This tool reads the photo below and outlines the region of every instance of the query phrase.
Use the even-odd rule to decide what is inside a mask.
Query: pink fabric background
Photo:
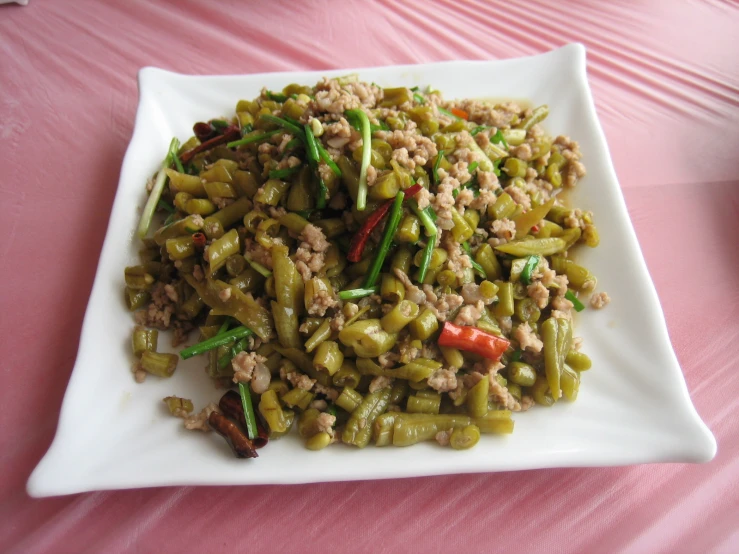
[[[300,2],[92,1],[31,0],[28,7],[0,6],[0,211],[4,224],[0,259],[4,280],[0,295],[0,404],[0,552],[222,552],[228,549],[260,551],[418,551],[739,552],[739,367],[739,248],[739,162],[739,4],[726,0],[629,0],[613,3],[580,1]],[[494,59],[539,53],[574,40],[587,45],[590,83],[635,227],[664,309],[671,338],[696,407],[718,439],[718,455],[712,463],[699,466],[681,464],[599,469],[569,469],[321,485],[159,489],[94,493],[32,501],[24,491],[26,479],[51,442],[64,390],[75,358],[81,324],[137,104],[136,71],[145,64],[194,74],[239,73],[413,63],[455,59]]]

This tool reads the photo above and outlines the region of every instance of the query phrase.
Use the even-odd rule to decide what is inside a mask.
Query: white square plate
[[[78,356],[65,397],[54,442],[29,479],[27,492],[36,497],[96,490],[171,485],[296,483],[385,478],[569,466],[599,466],[657,462],[706,462],[716,454],[716,441],[694,409],[667,334],[664,317],[631,225],[587,83],[584,47],[571,45],[539,56],[501,61],[469,61],[351,70],[232,76],[185,76],[147,67],[139,73],[140,98],[134,133],[123,164],[119,185],[83,327]],[[552,133],[569,135],[579,141],[588,173],[573,195],[575,205],[594,211],[601,237],[600,248],[583,252],[582,261],[599,277],[599,290],[608,291],[614,301],[603,311],[586,310],[579,318],[576,334],[584,337],[584,349],[593,359],[593,369],[584,374],[578,401],[516,414],[515,434],[504,437],[485,436],[473,450],[461,452],[426,443],[409,448],[355,448],[338,446],[311,453],[294,437],[270,443],[255,460],[235,460],[222,437],[183,430],[182,421],[169,416],[161,399],[172,394],[193,399],[197,409],[221,396],[202,369],[203,360],[183,362],[170,380],[149,379],[141,386],[133,383],[129,339],[133,321],[123,302],[123,267],[136,263],[138,246],[133,233],[145,198],[144,183],[159,165],[172,135],[186,140],[194,122],[232,113],[237,100],[256,97],[263,86],[276,91],[291,83],[312,84],[322,77],[351,73],[384,86],[432,85],[441,89],[447,98],[478,97],[529,99],[536,105],[547,103],[551,111],[545,127]]]

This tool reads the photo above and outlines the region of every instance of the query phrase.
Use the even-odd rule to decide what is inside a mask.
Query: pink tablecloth
[[[739,144],[739,9],[728,0],[589,2],[348,2],[71,1],[32,0],[27,7],[0,6],[0,212],[4,220],[0,336],[2,378],[0,424],[0,552],[221,552],[232,549],[255,551],[426,551],[739,552],[739,425],[736,411],[739,388],[739,293],[739,188],[737,155]],[[274,487],[184,488],[92,493],[47,500],[29,500],[24,490],[25,480],[52,440],[63,393],[74,361],[83,316],[136,107],[136,71],[146,64],[188,73],[238,73],[412,63],[452,59],[493,59],[537,53],[577,40],[587,44],[590,81],[633,221],[664,308],[670,334],[697,409],[718,438],[718,457],[708,465],[677,464],[605,469],[570,469],[369,482]]]

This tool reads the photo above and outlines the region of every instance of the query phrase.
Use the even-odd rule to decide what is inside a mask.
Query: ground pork
[[[448,446],[450,443],[450,439],[452,430],[444,430],[436,433],[435,439],[440,446]]]
[[[527,395],[524,395],[521,400],[520,405],[520,411],[524,412],[525,411],[529,410],[534,405],[534,401],[532,397]]]
[[[376,376],[371,380],[369,387],[369,392],[372,393],[385,388],[392,386],[393,379],[385,376]]]
[[[453,193],[454,190],[459,189],[459,182],[451,177],[445,176],[437,188],[436,194],[431,202],[431,205],[437,216],[437,226],[444,230],[450,230],[454,226],[451,209],[455,206],[455,199]]]
[[[532,151],[531,147],[529,143],[523,143],[522,145],[510,147],[509,154],[514,157],[524,161],[529,161],[532,155]]]
[[[465,304],[476,304],[481,301],[485,305],[489,305],[494,301],[494,297],[485,297],[481,294],[479,285],[475,283],[465,283],[461,289],[461,296],[463,297]]]
[[[481,189],[478,194],[469,205],[470,208],[480,211],[486,211],[489,205],[494,204],[497,199],[497,197],[493,191]]]
[[[271,252],[253,239],[246,237],[244,240],[244,254],[250,261],[258,263],[269,269],[273,269],[273,262]]]
[[[331,123],[323,126],[324,132],[322,139],[329,147],[333,148],[340,149],[353,140],[357,140],[359,137],[359,133],[354,129],[351,126],[343,116],[337,122]]]
[[[200,265],[195,265],[193,268],[193,277],[198,281],[202,281],[205,277],[203,267]]]
[[[339,192],[332,197],[329,203],[329,208],[340,211],[345,209],[347,205],[347,197],[343,192]]]
[[[316,382],[315,380],[310,378],[306,375],[294,371],[292,372],[286,373],[285,377],[294,387],[299,388],[303,390],[309,391],[312,389]]]
[[[333,415],[326,412],[322,412],[317,416],[316,421],[316,427],[318,432],[325,432],[331,434],[333,433],[333,426],[336,421],[336,416]]]
[[[317,394],[322,394],[331,401],[335,401],[338,396],[338,392],[333,388],[324,386],[319,383],[315,383],[315,389],[314,389]]]
[[[523,324],[518,325],[513,333],[513,338],[519,342],[519,345],[522,350],[528,349],[534,352],[540,352],[543,347],[543,342],[539,339],[537,335],[531,328],[527,322],[521,323]]]
[[[448,256],[446,264],[448,269],[454,272],[458,278],[463,279],[465,275],[465,269],[473,267],[469,255],[464,251],[459,243],[454,238],[451,232],[444,232],[442,238],[441,245],[446,251]]]
[[[221,289],[218,294],[220,300],[224,302],[226,302],[230,299],[232,292],[231,294],[231,289],[232,288],[228,287],[227,288]]]
[[[300,240],[308,245],[313,251],[320,252],[324,252],[329,248],[330,244],[327,240],[322,230],[318,227],[309,223],[303,229],[299,237]]]
[[[556,318],[571,319],[572,317],[571,311],[574,306],[572,302],[568,300],[563,296],[555,296],[552,300],[552,308],[551,317]]]
[[[418,204],[419,209],[422,210],[429,206],[432,199],[432,195],[426,188],[422,188],[414,197]]]
[[[492,221],[491,229],[497,238],[505,241],[509,241],[515,236],[516,230],[515,222],[504,217],[503,219]]]
[[[317,90],[314,97],[309,106],[310,113],[324,112],[328,112],[332,114],[342,114],[348,110],[359,108],[361,104],[361,100],[357,96],[346,90],[343,90],[339,84],[335,79],[325,79],[316,86]]]
[[[254,352],[247,353],[242,351],[232,359],[232,363],[234,371],[233,381],[236,383],[247,383],[251,381],[254,375],[255,369],[258,364],[263,364],[266,362],[266,358]]]
[[[484,304],[482,299],[474,304],[467,304],[462,307],[457,314],[453,322],[455,325],[470,326],[474,326],[484,313]]]
[[[172,320],[172,316],[175,312],[176,306],[176,300],[172,300],[172,296],[177,297],[176,291],[172,288],[173,295],[167,293],[166,288],[172,285],[165,285],[160,282],[156,282],[150,291],[151,301],[147,309],[137,311],[135,315],[135,319],[138,324],[159,329],[169,329]]]
[[[536,303],[539,309],[544,309],[547,305],[549,298],[549,290],[539,281],[527,286],[527,293],[529,297],[536,301]]]
[[[464,99],[464,100],[445,103],[445,108],[449,109],[455,107],[459,108],[467,112],[469,120],[479,124],[501,128],[506,128],[510,126],[513,119],[522,113],[521,107],[512,102],[508,102],[496,105],[491,102],[471,99]]]
[[[381,367],[385,368],[389,368],[394,366],[399,359],[399,354],[392,352],[387,352],[378,356],[378,362]]]
[[[339,301],[327,290],[318,290],[313,297],[313,303],[307,309],[309,315],[323,317],[329,308],[334,308],[340,305]]]
[[[492,192],[500,188],[500,185],[497,177],[494,172],[490,171],[482,171],[478,168],[477,172],[478,182],[479,187],[481,191],[488,190]]]
[[[325,400],[321,399],[317,399],[319,400],[314,400],[310,403],[309,407],[313,409],[315,409],[319,411],[323,411],[327,409],[328,405]]]
[[[215,403],[210,403],[202,410],[197,414],[189,416],[184,419],[184,427],[189,430],[199,430],[204,432],[208,432],[211,430],[208,424],[208,418],[212,412],[222,413],[220,409]]]
[[[411,281],[409,277],[403,271],[398,268],[393,269],[395,275],[401,282],[404,286],[406,290],[406,299],[420,305],[425,303],[426,297],[425,293]]]
[[[456,294],[448,294],[444,293],[434,302],[427,301],[425,307],[432,311],[439,321],[446,321],[452,313],[464,303],[464,301],[462,297]],[[430,285],[425,285],[424,288],[429,287],[430,289]]]
[[[505,386],[501,385],[494,373],[489,373],[488,375],[490,383],[490,389],[489,394],[491,399],[497,404],[506,409],[513,411],[521,411],[521,404],[513,397]]]
[[[498,318],[498,323],[500,328],[502,332],[506,334],[510,333],[512,326],[512,320],[510,316],[504,316]]]
[[[531,199],[527,193],[522,189],[514,185],[510,185],[504,189],[515,202],[520,205],[527,210],[531,208]]]
[[[582,348],[583,338],[581,337],[574,337],[572,343],[572,349],[576,351],[578,351]]]
[[[455,390],[457,387],[457,377],[455,371],[451,369],[442,368],[437,370],[428,378],[427,383],[430,387],[440,392],[447,392]]]
[[[400,361],[403,363],[408,363],[412,361],[418,357],[420,353],[420,350],[414,346],[412,338],[407,334],[404,338],[399,341],[398,346],[399,351],[400,355]]]
[[[423,166],[437,155],[437,148],[435,143],[430,139],[421,135],[415,130],[395,130],[393,131],[379,131],[375,133],[376,137],[386,141],[392,146],[393,150],[405,148],[410,159],[417,165]]]
[[[456,205],[458,212],[459,210],[460,215],[464,215],[465,208],[471,204],[475,199],[473,190],[467,188],[461,189],[456,199]]]
[[[595,309],[600,309],[604,307],[609,303],[610,303],[610,299],[609,295],[605,292],[601,292],[593,295],[590,299],[590,306]]]

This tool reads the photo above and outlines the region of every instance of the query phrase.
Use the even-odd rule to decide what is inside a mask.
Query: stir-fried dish
[[[197,414],[191,401],[173,396],[164,399],[171,413],[184,418],[187,429],[214,430],[228,440],[238,457],[256,457],[256,449],[296,427],[309,449],[321,449],[337,441],[362,448],[370,444],[404,446],[431,439],[459,450],[474,446],[483,434],[512,433],[512,413],[577,398],[582,372],[592,367],[573,331],[573,312],[586,308],[580,299],[588,294],[591,307],[600,308],[610,300],[606,293],[593,293],[597,279],[570,256],[577,245],[598,246],[599,238],[591,213],[566,207],[557,192],[574,186],[585,173],[578,144],[564,136],[550,137],[540,125],[549,109],[473,100],[444,100],[438,91],[402,87],[384,88],[348,77],[322,80],[313,87],[290,85],[280,92],[264,90],[257,99],[238,101],[235,116],[195,123],[194,136],[181,145],[174,138],[160,170],[149,183],[149,195],[137,232],[143,243],[140,265],[125,269],[126,300],[138,323],[133,332],[134,376],[140,383],[149,373],[163,379],[172,375],[179,360],[201,355],[206,370],[219,387],[235,387]],[[158,330],[173,330],[175,346],[197,332],[197,342],[175,354],[157,352]]]

